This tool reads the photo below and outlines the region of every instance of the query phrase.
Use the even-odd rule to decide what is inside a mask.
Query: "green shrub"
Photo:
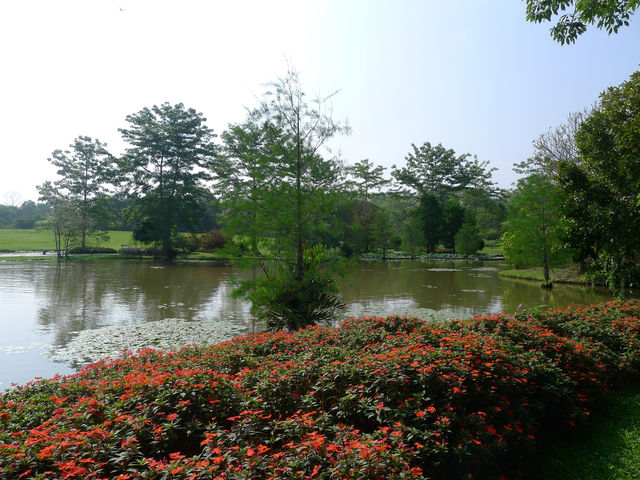
[[[119,253],[115,249],[107,247],[82,247],[78,246],[71,249],[69,251],[70,254],[112,254]]]
[[[201,234],[198,239],[198,250],[205,252],[211,252],[216,249],[223,248],[227,244],[228,240],[219,229],[213,229],[208,232]]]

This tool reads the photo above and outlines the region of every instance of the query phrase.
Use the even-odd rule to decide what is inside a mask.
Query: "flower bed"
[[[274,333],[246,336],[213,346],[185,348],[177,352],[143,351],[119,359],[95,363],[73,376],[38,381],[0,396],[0,478],[99,478],[192,479],[321,478],[326,479],[495,478],[512,473],[534,447],[538,436],[570,428],[587,415],[589,407],[610,384],[635,378],[639,364],[638,325],[640,302],[630,301],[544,312],[480,317],[431,325],[413,317],[367,317],[349,320],[337,329],[310,328],[294,333]]]

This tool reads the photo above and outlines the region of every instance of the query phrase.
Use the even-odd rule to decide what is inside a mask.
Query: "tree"
[[[381,166],[375,166],[367,159],[363,160],[345,168],[346,172],[354,179],[347,183],[355,187],[357,197],[362,200],[362,211],[359,219],[359,223],[365,235],[365,244],[364,251],[370,251],[370,235],[372,232],[375,213],[370,200],[370,195],[372,191],[380,189],[391,182],[383,177],[385,168]]]
[[[210,176],[207,172],[216,152],[216,147],[213,142],[215,135],[205,124],[206,119],[192,108],[186,109],[182,103],[174,105],[166,103],[144,109],[126,117],[129,127],[120,130],[123,139],[130,144],[120,161],[121,179],[134,197],[137,222],[133,237],[146,243],[158,243],[167,259],[172,260],[176,253],[175,245],[178,224],[195,231],[201,219],[200,188]]]
[[[547,21],[551,22],[553,18],[560,14],[556,24],[550,29],[551,37],[562,45],[575,42],[578,36],[584,33],[589,25],[595,25],[600,29],[606,30],[608,34],[617,33],[620,27],[629,25],[630,16],[640,7],[640,1],[636,0],[526,0],[526,19],[531,22],[539,23]]]
[[[581,160],[579,165],[562,164],[559,178],[562,189],[566,196],[566,215],[569,222],[571,244],[579,250],[607,282],[611,289],[620,293],[631,287],[637,287],[640,283],[640,210],[637,199],[640,188],[640,72],[635,72],[619,86],[610,88],[601,95],[599,103],[581,125],[576,135],[576,142]]]
[[[351,166],[347,166],[345,169],[349,175],[353,177],[352,181],[358,193],[358,196],[363,199],[365,203],[369,203],[369,196],[372,191],[377,190],[389,184],[390,180],[383,178],[385,168],[381,166],[375,166],[367,158]]]
[[[49,181],[37,187],[40,197],[40,201],[45,203],[50,206],[50,212],[48,217],[40,223],[44,226],[52,229],[54,236],[56,248],[56,252],[59,259],[63,256],[68,256],[69,250],[80,243],[82,232],[82,222],[80,209],[69,194],[64,193]]]
[[[456,235],[464,223],[466,209],[456,200],[452,199],[445,204],[443,209],[442,222],[440,229],[441,233],[441,240],[445,248],[451,249],[455,249],[455,243]]]
[[[4,194],[4,200],[6,204],[12,207],[16,207],[17,208],[23,201],[22,197],[18,192],[14,191],[11,191]]]
[[[78,218],[77,227],[80,233],[80,246],[85,249],[87,237],[95,231],[95,226],[100,215],[100,205],[97,200],[104,191],[105,183],[109,176],[113,159],[106,149],[106,145],[87,136],[79,136],[69,146],[69,150],[55,150],[48,160],[58,168],[57,173],[61,178],[55,182],[56,187],[68,193],[70,201],[76,203]]]
[[[290,69],[287,75],[270,84],[264,99],[252,115],[252,121],[256,122],[269,132],[268,136],[270,156],[269,160],[273,175],[265,193],[267,205],[271,207],[270,220],[275,223],[279,235],[286,237],[293,244],[295,255],[295,277],[302,279],[304,267],[304,250],[312,235],[312,230],[323,229],[322,218],[331,208],[330,193],[336,189],[340,175],[340,165],[335,157],[325,158],[321,155],[323,149],[330,153],[327,143],[334,136],[348,132],[348,127],[344,124],[334,121],[330,114],[330,96],[323,98],[317,97],[308,103],[297,73]]]
[[[525,161],[515,164],[513,169],[517,173],[526,175],[537,174],[546,176],[554,181],[557,177],[560,163],[572,164],[580,162],[578,149],[575,141],[575,137],[581,124],[589,116],[589,110],[585,109],[581,112],[570,113],[566,121],[554,129],[550,128],[533,142],[534,150],[533,156]]]
[[[348,126],[333,120],[330,114],[330,96],[309,101],[301,86],[298,73],[290,69],[285,77],[269,84],[269,88],[259,106],[249,114],[251,131],[264,133],[263,144],[257,149],[261,152],[257,159],[268,173],[268,180],[261,185],[259,191],[264,225],[273,233],[275,245],[283,244],[290,249],[292,259],[272,266],[264,265],[263,269],[270,280],[267,284],[259,280],[246,284],[242,291],[252,300],[254,308],[263,313],[264,318],[271,316],[274,322],[268,324],[272,329],[284,324],[289,328],[311,325],[324,318],[339,303],[331,276],[326,276],[325,268],[331,269],[332,262],[327,261],[318,249],[318,240],[330,227],[328,220],[340,194],[341,165],[335,157],[324,158],[323,153],[331,155],[327,143],[333,136],[348,132]]]
[[[465,213],[462,225],[455,236],[455,246],[456,252],[461,253],[466,257],[474,254],[484,247],[484,242],[480,236],[480,232],[474,217],[473,213],[468,210]]]
[[[442,216],[443,218],[442,208],[436,196],[432,193],[423,193],[419,200],[419,204],[417,208],[417,213],[420,218],[426,246],[428,252],[434,252],[441,238]]]
[[[250,112],[250,118],[242,124],[231,125],[222,135],[222,154],[214,165],[214,173],[225,209],[225,228],[232,233],[240,233],[250,236],[251,252],[258,255],[258,239],[268,227],[266,221],[268,206],[265,202],[270,183],[276,178],[272,160],[277,153],[273,151],[272,130],[269,124],[253,117]]]
[[[470,154],[457,155],[453,149],[446,149],[440,144],[432,146],[428,141],[421,146],[411,145],[413,151],[408,153],[405,158],[406,166],[400,169],[393,166],[392,175],[397,182],[419,195],[426,194],[432,194],[442,199],[451,193],[460,191],[468,187],[479,188],[491,188],[493,184],[490,179],[495,168],[487,169],[488,161],[481,162],[475,157],[471,158]]]
[[[388,248],[392,246],[393,241],[397,236],[394,229],[388,214],[384,209],[378,208],[375,212],[373,217],[372,232],[376,245],[382,249],[382,259],[386,260],[386,255]]]
[[[508,204],[508,215],[502,240],[502,245],[505,257],[508,262],[519,267],[525,267],[543,265],[545,285],[551,285],[549,270],[551,266],[568,260],[570,253],[564,246],[564,229],[561,214],[561,200],[557,186],[550,179],[543,176],[535,174],[519,180],[518,185]]]

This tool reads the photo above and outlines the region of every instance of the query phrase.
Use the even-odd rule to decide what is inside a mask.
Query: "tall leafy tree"
[[[79,206],[69,194],[62,191],[55,185],[48,181],[37,187],[40,197],[40,201],[46,203],[50,208],[49,214],[45,220],[40,223],[44,226],[51,229],[54,235],[56,252],[59,259],[63,256],[68,256],[70,249],[79,245],[83,230],[82,215]]]
[[[471,211],[467,210],[464,214],[464,220],[461,226],[455,235],[455,249],[458,253],[462,253],[466,257],[474,254],[484,247],[484,242],[481,238],[480,233],[475,217]]]
[[[406,162],[405,166],[401,168],[393,166],[392,174],[398,183],[416,194],[432,194],[442,199],[452,193],[458,192],[466,188],[473,188],[488,189],[492,188],[491,176],[495,168],[488,168],[488,161],[480,162],[477,158],[467,154],[457,155],[453,149],[447,149],[440,144],[434,146],[426,141],[421,147],[411,144],[412,150],[405,158]]]
[[[436,196],[431,193],[425,193],[421,195],[417,209],[417,213],[421,220],[421,224],[423,231],[426,247],[428,252],[434,252],[441,239],[441,229],[443,221],[443,214],[441,205]]]
[[[544,22],[551,22],[557,19],[550,31],[552,38],[562,45],[575,42],[578,36],[584,33],[589,25],[594,25],[598,28],[606,30],[609,34],[618,32],[620,27],[629,25],[630,17],[640,6],[640,0],[526,0],[526,17],[528,21],[539,23]]]
[[[304,248],[312,236],[313,230],[323,228],[323,219],[331,208],[330,193],[336,189],[341,173],[341,166],[337,158],[323,155],[330,154],[327,143],[334,136],[348,132],[348,126],[334,120],[330,114],[330,96],[325,98],[317,97],[309,100],[302,88],[298,73],[290,69],[287,75],[270,84],[262,102],[252,115],[253,119],[269,132],[270,166],[274,175],[265,194],[273,209],[271,217],[280,235],[286,237],[293,246],[295,261],[295,277],[301,279],[304,271]]]
[[[379,190],[390,183],[389,179],[384,178],[384,174],[385,168],[381,166],[377,166],[365,158],[351,166],[347,166],[344,170],[353,178],[352,182],[355,186],[358,196],[366,202],[369,202],[370,194],[374,191]]]
[[[309,100],[302,88],[298,73],[290,69],[287,75],[270,84],[259,106],[251,112],[249,120],[254,126],[251,130],[265,133],[264,146],[258,149],[265,154],[259,158],[269,176],[269,181],[260,186],[260,197],[265,223],[274,235],[276,244],[283,244],[290,249],[292,260],[289,264],[263,265],[265,277],[270,279],[267,285],[260,281],[247,282],[240,290],[252,300],[254,309],[264,318],[271,317],[270,327],[292,329],[330,319],[335,308],[341,304],[337,298],[332,276],[327,273],[327,257],[321,246],[316,244],[321,233],[329,228],[328,219],[339,195],[339,186],[342,175],[341,165],[336,157],[332,156],[327,144],[336,135],[349,132],[347,125],[334,121],[330,114],[330,96],[325,98],[317,97]]]
[[[506,260],[510,263],[520,267],[543,266],[545,285],[550,285],[550,266],[568,260],[570,253],[564,246],[564,230],[561,211],[561,198],[558,191],[558,187],[549,178],[534,174],[519,181],[516,189],[508,204],[508,215],[502,240],[502,245]]]
[[[109,181],[112,168],[113,158],[108,152],[104,143],[86,136],[78,136],[67,150],[55,150],[49,160],[58,169],[57,173],[61,178],[55,182],[57,188],[68,193],[70,201],[75,202],[77,209],[77,225],[80,235],[80,247],[86,247],[86,239],[95,229],[96,223],[100,221],[101,213],[99,198],[105,191],[105,185]]]
[[[128,127],[119,130],[123,138],[129,145],[120,162],[122,180],[134,196],[137,215],[137,225],[133,232],[136,238],[147,243],[158,243],[167,259],[174,259],[177,229],[179,224],[191,229],[196,229],[201,219],[200,189],[204,181],[210,178],[208,170],[216,152],[213,131],[206,126],[203,115],[190,108],[185,108],[182,103],[176,104],[163,103],[127,116]]]
[[[640,211],[637,198],[640,187],[640,72],[634,72],[630,78],[619,86],[610,88],[601,95],[599,103],[581,125],[576,135],[576,142],[581,160],[579,164],[562,166],[559,179],[566,196],[566,214],[571,232],[570,241],[604,277],[612,289],[621,293],[630,287],[637,287],[640,283]]]
[[[232,233],[249,235],[252,253],[258,254],[258,238],[269,230],[268,219],[269,206],[266,201],[270,185],[276,176],[273,160],[277,154],[272,141],[274,139],[273,130],[268,122],[262,122],[254,117],[254,111],[244,123],[232,125],[222,134],[222,153],[214,165],[214,173],[225,208],[225,228]]]
[[[353,187],[355,191],[355,195],[361,200],[363,209],[359,224],[364,235],[365,243],[365,251],[370,251],[371,236],[374,226],[375,213],[370,197],[373,192],[378,191],[391,182],[384,177],[385,168],[381,166],[375,166],[369,159],[365,159],[345,168],[346,172],[351,178],[347,184],[347,189]]]
[[[456,235],[464,223],[465,215],[465,209],[457,200],[453,199],[444,204],[441,229],[441,238],[444,248],[455,249],[455,243]]]
[[[382,249],[382,259],[386,261],[387,255],[387,250],[392,246],[394,239],[398,239],[399,244],[399,237],[397,237],[396,232],[390,219],[389,214],[386,210],[379,208],[375,210],[372,226],[372,232],[376,245]]]

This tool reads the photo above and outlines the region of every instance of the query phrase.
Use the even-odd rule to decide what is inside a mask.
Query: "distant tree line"
[[[494,187],[488,162],[427,142],[420,146],[412,145],[402,167],[393,166],[390,172],[366,159],[347,166],[327,148],[332,137],[348,133],[348,126],[333,119],[330,114],[330,98],[307,98],[295,71],[273,83],[255,108],[249,110],[245,121],[231,125],[218,137],[207,125],[203,115],[181,104],[159,104],[127,116],[125,126],[119,130],[127,146],[123,155],[113,155],[102,141],[79,135],[67,148],[53,151],[49,160],[57,169],[58,178],[38,186],[40,203],[26,202],[19,207],[3,206],[1,210],[2,227],[50,227],[61,246],[86,248],[110,230],[133,230],[135,240],[155,246],[168,260],[190,245],[184,234],[222,229],[225,236],[253,255],[272,256],[292,255],[296,258],[294,276],[300,278],[304,269],[304,249],[320,244],[349,256],[375,252],[385,257],[391,249],[403,249],[413,256],[421,252],[459,252],[469,256],[482,248],[484,239],[497,239],[506,214],[503,193]]]

